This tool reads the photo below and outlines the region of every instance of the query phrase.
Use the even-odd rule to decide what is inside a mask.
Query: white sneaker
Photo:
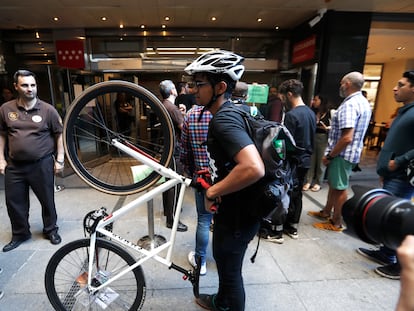
[[[191,266],[195,268],[196,268],[197,264],[196,266],[195,253],[194,251],[190,251],[188,254],[188,260]]]
[[[194,251],[190,251],[188,255],[188,260],[191,266],[195,268],[197,267],[195,257],[195,253]],[[200,271],[200,275],[206,275],[207,270],[206,267],[206,263],[203,263],[201,266]]]
[[[206,275],[207,271],[206,267],[206,263],[205,263],[201,265],[200,271],[200,275],[202,276]]]

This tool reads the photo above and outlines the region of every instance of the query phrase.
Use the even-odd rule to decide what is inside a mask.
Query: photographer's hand
[[[401,266],[401,275],[400,294],[397,306],[396,311],[410,311],[414,310],[414,294],[413,296],[414,288],[414,235],[409,235],[405,237],[402,243],[397,250],[398,259]]]

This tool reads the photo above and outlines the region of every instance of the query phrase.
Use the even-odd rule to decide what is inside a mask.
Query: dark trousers
[[[166,220],[167,224],[171,224],[172,225],[174,217],[174,214],[176,207],[178,199],[178,185],[176,186],[171,188],[164,192],[163,192],[162,196],[163,204],[164,215],[166,216]],[[176,170],[176,161],[174,157],[172,159],[169,167],[174,170]]]
[[[12,232],[12,240],[17,240],[26,238],[31,235],[29,221],[29,211],[30,207],[29,190],[31,188],[38,199],[42,207],[43,233],[49,233],[59,228],[56,226],[57,218],[54,199],[54,161],[52,156],[48,156],[34,163],[17,163],[10,162],[6,168],[5,173],[5,189],[6,203],[9,217],[11,222]]]
[[[244,226],[242,230],[232,230],[222,224],[215,224],[213,232],[213,254],[217,267],[219,279],[219,288],[216,300],[218,310],[237,311],[241,311],[245,310],[245,293],[242,275],[242,266],[243,260],[248,244],[255,236],[259,229],[259,220],[250,225]]]
[[[285,224],[298,224],[299,222],[303,206],[302,203],[302,189],[306,174],[307,174],[308,168],[296,167],[293,178],[294,178],[294,183],[292,191],[290,197],[290,203],[288,212]]]

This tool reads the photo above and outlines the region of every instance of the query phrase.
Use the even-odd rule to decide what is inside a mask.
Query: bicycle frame
[[[92,274],[95,252],[91,251],[89,254],[88,279],[88,288],[91,293],[95,292],[108,285],[128,272],[131,271],[146,261],[152,258],[167,266],[185,274],[193,284],[194,295],[198,295],[198,275],[199,271],[194,272],[175,265],[171,262],[171,258],[176,236],[177,229],[186,187],[190,186],[191,180],[162,165],[133,149],[124,143],[117,139],[113,139],[112,144],[117,148],[152,168],[163,177],[169,178],[169,180],[155,187],[138,198],[120,208],[98,222],[95,231],[91,234],[90,241],[90,249],[94,251],[96,243],[97,232],[113,240],[127,248],[132,249],[144,256],[136,262],[136,263],[113,276],[109,278],[102,284],[97,287],[92,286]],[[149,250],[147,250],[105,229],[105,227],[138,206],[151,200],[156,196],[173,187],[180,184],[179,195],[172,228],[169,240],[165,243]],[[167,253],[165,257],[160,256],[159,253],[167,249]]]

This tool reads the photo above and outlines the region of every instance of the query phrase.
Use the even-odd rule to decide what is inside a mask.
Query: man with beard
[[[368,100],[362,95],[361,90],[364,83],[364,78],[362,74],[358,72],[352,72],[345,75],[340,82],[340,95],[344,100],[339,107],[336,113],[332,117],[331,128],[328,139],[328,145],[325,151],[325,155],[322,159],[323,164],[329,166],[328,173],[328,180],[329,188],[327,201],[323,211],[309,211],[308,215],[324,220],[324,222],[314,223],[313,226],[318,229],[339,232],[343,231],[342,218],[342,207],[347,199],[347,189],[349,185],[349,178],[352,170],[359,161],[363,146],[364,135],[368,127],[371,116],[371,110]]]
[[[302,189],[304,180],[307,172],[310,166],[310,161],[313,150],[314,138],[316,127],[316,118],[314,113],[309,107],[305,105],[301,96],[303,91],[303,83],[293,78],[282,83],[279,88],[279,95],[285,107],[286,112],[284,122],[285,125],[289,130],[295,140],[296,144],[300,151],[295,154],[291,160],[294,168],[293,173],[293,188],[290,197],[290,201],[288,214],[283,226],[283,232],[294,239],[298,239],[298,226],[302,209]]]

